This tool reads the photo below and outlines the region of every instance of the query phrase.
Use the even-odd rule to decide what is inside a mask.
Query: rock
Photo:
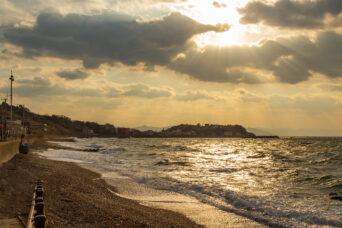
[[[342,201],[342,196],[332,196],[331,199],[333,200],[337,200]]]

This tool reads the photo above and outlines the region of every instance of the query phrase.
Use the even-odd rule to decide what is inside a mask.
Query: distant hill
[[[51,136],[73,136],[77,137],[88,136],[106,136],[110,137],[116,135],[115,127],[110,124],[106,124],[102,125],[95,122],[72,120],[68,117],[61,115],[42,115],[31,112],[28,108],[20,106],[13,106],[13,120],[21,120],[26,123],[29,127],[31,134],[36,135],[41,135],[43,134],[42,130],[46,124],[47,131],[44,135]],[[7,103],[5,106],[5,113],[6,119],[9,119],[10,108]]]

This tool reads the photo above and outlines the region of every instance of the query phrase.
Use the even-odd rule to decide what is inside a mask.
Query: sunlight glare
[[[228,31],[221,33],[210,32],[203,34],[198,35],[195,39],[195,41],[199,46],[214,45],[219,46],[240,45],[244,45],[244,33],[246,30],[246,26],[239,24],[240,16],[238,12],[237,13],[237,8],[242,7],[249,1],[247,0],[215,1],[222,6],[220,7],[215,7],[212,1],[202,0],[194,0],[188,2],[189,6],[190,7],[182,9],[182,13],[188,16],[201,23],[214,25],[221,24],[229,24],[230,28]]]

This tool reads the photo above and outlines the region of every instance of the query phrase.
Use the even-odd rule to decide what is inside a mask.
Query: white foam
[[[263,225],[248,219],[247,218],[230,213],[222,211],[210,205],[205,204],[192,197],[183,195],[178,193],[161,190],[152,189],[145,185],[137,183],[129,179],[115,178],[105,178],[106,181],[117,188],[119,196],[137,201],[144,205],[152,207],[170,210],[180,213],[186,216],[197,223],[209,227],[267,227]]]

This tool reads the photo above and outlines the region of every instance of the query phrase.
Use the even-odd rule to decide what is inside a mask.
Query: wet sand
[[[49,221],[49,227],[201,227],[187,218],[183,215],[171,211],[153,208],[142,205],[135,201],[120,197],[112,192],[116,192],[116,188],[107,184],[98,174],[80,167],[72,163],[48,160],[40,157],[34,154],[25,155],[17,154],[13,159],[6,163],[0,165],[0,219],[14,218],[19,214],[26,223],[36,179],[43,179],[45,192],[44,197],[47,218]]]

